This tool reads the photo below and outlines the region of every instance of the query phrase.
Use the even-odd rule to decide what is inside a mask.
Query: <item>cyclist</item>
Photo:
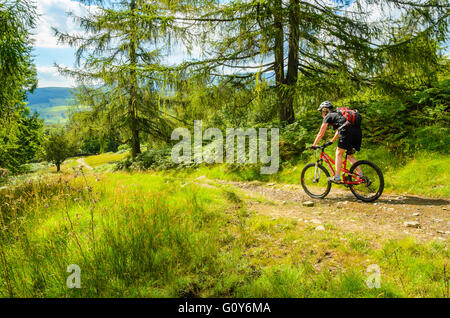
[[[318,110],[322,112],[323,121],[319,132],[318,133],[312,146],[308,147],[311,149],[316,148],[318,143],[324,135],[329,124],[333,125],[333,129],[337,130],[332,140],[326,143],[328,145],[332,144],[339,136],[338,146],[336,149],[335,166],[336,172],[334,177],[329,177],[328,180],[334,183],[340,184],[344,183],[341,179],[340,175],[342,166],[344,152],[347,151],[347,157],[352,165],[357,161],[353,154],[360,149],[362,138],[362,134],[360,126],[347,125],[340,130],[336,129],[346,123],[346,118],[337,112],[333,111],[333,104],[329,101],[325,101],[320,104]],[[362,171],[358,167],[356,172],[362,175]]]

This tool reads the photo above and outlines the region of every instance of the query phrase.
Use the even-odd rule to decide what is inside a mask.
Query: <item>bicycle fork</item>
[[[318,167],[319,163],[320,162],[316,162],[315,166],[315,170],[313,183],[317,183],[319,181],[321,173],[321,169]]]

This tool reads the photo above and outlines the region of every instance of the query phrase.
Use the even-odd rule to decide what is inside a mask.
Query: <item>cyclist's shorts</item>
[[[354,150],[359,151],[360,151],[361,144],[362,140],[362,132],[360,127],[351,126],[349,127],[344,127],[347,129],[344,129],[340,132],[339,137],[338,147],[344,149],[348,150],[348,154],[350,154],[354,153]]]

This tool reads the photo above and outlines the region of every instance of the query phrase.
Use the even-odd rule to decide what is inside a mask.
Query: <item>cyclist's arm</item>
[[[334,143],[336,139],[337,139],[339,135],[339,131],[337,129],[336,132],[334,136],[331,141],[333,143]]]
[[[328,123],[323,123],[319,131],[313,144],[313,146],[317,146],[317,145],[321,139],[324,135],[328,125]]]

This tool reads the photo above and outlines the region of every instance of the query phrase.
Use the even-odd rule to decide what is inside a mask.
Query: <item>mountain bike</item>
[[[343,185],[349,188],[356,198],[365,202],[373,202],[381,196],[384,188],[384,178],[380,168],[373,163],[367,160],[361,160],[354,163],[349,170],[346,169],[347,157],[347,152],[346,152],[342,170],[343,174]],[[326,162],[334,177],[335,174],[334,168],[336,164],[331,157],[325,153],[324,149],[332,144],[325,144],[316,148],[321,150],[320,158],[314,163],[307,164],[302,171],[301,176],[301,183],[304,190],[311,198],[325,198],[330,191],[332,182],[328,180],[330,173],[322,162]],[[362,171],[363,175],[356,171]]]

